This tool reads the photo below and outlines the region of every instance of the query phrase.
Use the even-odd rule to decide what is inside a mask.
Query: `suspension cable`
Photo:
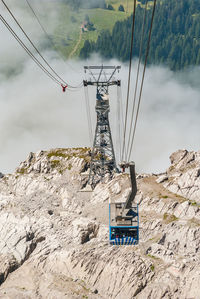
[[[5,6],[9,13],[12,17],[25,36],[36,51],[41,58],[47,65],[49,68],[54,74],[56,76],[60,79],[63,84],[68,85],[65,80],[62,79],[58,74],[51,66],[48,62],[42,55],[35,45],[34,44],[30,38],[24,30],[16,18],[7,5],[4,1],[5,0],[1,0],[4,6]]]
[[[44,27],[40,20],[35,11],[28,0],[26,0],[26,2],[30,9],[32,13],[36,19],[42,30],[54,48],[54,45],[55,47],[54,43],[53,43],[51,38]],[[62,57],[61,57],[62,59],[64,58]]]
[[[133,124],[134,116],[136,101],[137,92],[138,86],[139,75],[140,71],[140,67],[142,59],[143,44],[144,40],[145,25],[146,21],[147,10],[147,6],[148,0],[146,0],[144,13],[142,29],[142,33],[140,43],[139,59],[138,63],[136,79],[135,89],[134,94],[134,98],[132,112],[131,117],[130,128],[129,135],[128,139],[127,152],[129,151],[130,144],[132,132],[132,128]],[[126,157],[126,161],[127,159],[129,157]]]
[[[72,65],[66,62],[66,61],[63,57],[59,52],[59,50],[55,43],[53,42],[51,37],[48,33],[44,26],[40,20],[39,16],[37,15],[35,10],[34,10],[32,6],[28,0],[26,0],[26,2],[29,7],[29,8],[37,21],[42,30],[46,37],[49,41],[51,44],[52,48],[58,50],[55,52],[59,55],[60,59],[62,59],[63,62],[67,63],[68,66],[75,72],[77,73],[77,70],[76,70],[71,66]]]
[[[83,85],[72,89],[69,88],[68,91],[72,93],[78,92],[82,89]]]
[[[133,11],[132,27],[131,38],[131,47],[130,52],[129,67],[128,84],[127,94],[126,107],[125,120],[125,124],[123,138],[123,143],[122,156],[122,160],[124,157],[125,146],[126,136],[127,122],[128,114],[129,100],[130,90],[130,86],[131,72],[132,64],[133,46],[134,34],[135,24],[136,6],[136,0],[134,0]]]
[[[90,143],[91,149],[93,145],[93,141],[92,138],[93,140],[92,126],[91,113],[89,101],[89,97],[88,86],[86,86],[84,87],[85,97],[86,107],[87,119],[88,123],[89,137]]]
[[[31,58],[40,68],[46,75],[52,79],[55,83],[60,85],[61,84],[60,81],[51,74],[40,62],[31,52],[22,41],[19,37],[10,26],[3,17],[4,16],[0,15],[0,19],[2,22],[13,36],[22,47],[27,53]]]
[[[135,137],[139,112],[141,101],[142,94],[143,88],[144,80],[146,69],[148,56],[149,54],[151,38],[153,25],[154,17],[155,16],[156,2],[158,0],[154,0],[154,2],[152,14],[150,29],[149,34],[147,46],[147,48],[144,65],[142,79],[140,91],[138,103],[136,114],[135,123],[133,132],[132,136],[131,145],[129,153],[128,160],[130,159],[131,154]]]
[[[122,133],[123,133],[125,125],[124,120],[125,122],[124,117],[124,108],[123,110],[124,106],[123,108],[122,97],[122,90],[120,86],[120,100],[121,110],[121,114],[122,128]],[[126,143],[124,147],[125,153],[126,156],[127,154],[127,152]],[[121,160],[122,162],[122,158],[121,156]]]
[[[116,126],[116,143],[119,142],[119,158],[121,162],[122,160],[122,150],[121,133],[121,105],[120,86],[117,86],[117,109]]]

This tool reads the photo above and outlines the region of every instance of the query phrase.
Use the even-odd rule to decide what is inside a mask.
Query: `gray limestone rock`
[[[138,246],[110,246],[108,241],[109,231],[108,221],[109,201],[124,202],[128,197],[130,190],[130,183],[128,174],[116,174],[111,181],[108,177],[105,183],[99,183],[92,192],[81,192],[85,186],[89,167],[88,149],[53,149],[49,151],[40,151],[36,153],[31,153],[25,161],[21,163],[14,174],[5,176],[0,181],[0,298],[29,298],[33,299],[50,298],[86,298],[90,299],[99,298],[103,299],[142,298],[160,299],[164,298],[177,299],[200,298],[199,286],[200,282],[200,181],[200,152],[189,152],[185,150],[180,150],[170,156],[172,165],[165,174],[155,175],[137,175],[138,192],[135,201],[139,204],[140,222],[140,241]]]

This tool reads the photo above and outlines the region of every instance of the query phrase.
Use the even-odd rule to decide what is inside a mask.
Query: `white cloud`
[[[63,93],[60,87],[56,85],[47,77],[41,71],[26,55],[0,23],[0,34],[4,41],[1,45],[0,54],[0,172],[12,172],[19,162],[25,159],[29,152],[57,147],[89,146],[87,122],[83,89],[76,92],[69,92]],[[199,131],[200,121],[199,117],[200,99],[199,68],[194,68],[176,74],[164,67],[148,67],[146,75],[141,107],[132,158],[136,163],[137,171],[153,172],[164,171],[169,163],[169,155],[174,151],[180,148],[199,150]],[[83,64],[101,64],[102,60],[96,57],[84,62],[76,61],[70,61],[65,64],[61,61],[55,59],[55,53],[49,52],[44,52],[45,57],[49,59],[54,67],[65,79],[76,86],[84,77]],[[113,139],[116,135],[116,89],[111,88],[111,119]],[[122,79],[123,103],[125,108],[128,69],[126,65],[122,65],[122,69],[119,75]],[[23,17],[24,25],[37,41],[41,33],[33,27],[29,17]],[[94,107],[95,103],[95,90],[90,90],[90,100],[94,127],[96,119]],[[132,86],[134,85],[134,78],[136,70],[136,63],[134,63],[133,71]],[[16,13],[19,17],[26,11],[20,8]],[[113,60],[105,63],[110,65],[122,63]],[[133,100],[133,88],[130,95]],[[9,76],[11,71],[13,72],[13,76]],[[73,70],[68,66],[73,65]]]

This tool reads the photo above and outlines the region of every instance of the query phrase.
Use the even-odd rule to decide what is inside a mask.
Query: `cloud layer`
[[[0,82],[0,165],[3,172],[12,171],[27,155],[31,151],[60,147],[90,146],[89,142],[85,104],[84,93],[83,89],[73,92],[62,93],[61,88],[49,80],[31,61],[27,61],[22,71],[17,75]],[[199,126],[200,92],[199,88],[192,79],[192,71],[176,75],[164,67],[151,67],[147,70],[141,107],[132,158],[136,163],[138,171],[149,171],[153,172],[162,171],[168,166],[168,156],[174,151],[180,148],[199,150]],[[63,76],[74,85],[80,82],[84,76],[82,63],[69,61],[78,72],[76,73],[59,61],[53,60],[53,64],[60,72],[64,71]],[[116,135],[116,91],[113,87],[111,91],[111,123],[114,140]],[[123,106],[125,107],[126,92],[127,84],[126,80],[128,71],[127,67],[123,64],[121,75],[123,79]],[[90,101],[94,128],[96,119],[94,110],[95,96],[95,90],[90,89]],[[108,64],[116,64],[120,62],[112,61]],[[183,78],[189,83],[183,83]],[[88,61],[92,65],[95,61]],[[137,69],[135,64],[133,70]],[[133,94],[131,90],[131,100]]]
[[[71,147],[90,146],[89,142],[84,93],[83,89],[73,92],[62,93],[61,88],[55,84],[47,77],[38,68],[27,56],[4,27],[0,23],[0,34],[4,41],[1,45],[0,54],[0,172],[12,172],[23,159],[32,151],[57,147]],[[199,128],[200,124],[199,113],[200,107],[199,68],[192,68],[179,73],[174,73],[164,67],[151,66],[147,69],[139,118],[135,141],[131,158],[136,162],[137,170],[145,172],[157,172],[164,171],[169,164],[169,155],[180,148],[199,150]],[[94,57],[89,61],[82,62],[78,61],[69,61],[65,63],[56,59],[56,53],[46,51],[42,53],[47,57],[58,72],[70,83],[76,85],[84,79],[83,65],[102,64],[101,58]],[[116,102],[117,92],[113,87],[110,92],[111,102],[111,111],[110,115],[114,141],[116,145],[117,128],[116,121]],[[19,17],[23,15],[23,23],[30,35],[37,41],[41,33],[33,27],[28,16],[26,18],[25,8],[20,7],[16,13]],[[118,77],[122,79],[123,107],[125,107],[127,85],[128,67],[124,64]],[[95,103],[95,90],[90,89],[89,93],[94,127],[96,119],[94,107]],[[136,61],[133,66],[132,87],[130,100],[133,100],[133,89],[137,64]],[[110,65],[122,64],[115,60],[105,62]],[[120,150],[117,145],[116,152]]]

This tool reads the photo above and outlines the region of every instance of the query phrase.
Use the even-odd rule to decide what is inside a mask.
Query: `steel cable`
[[[61,81],[60,83],[62,83],[68,86],[69,86],[67,82],[61,78],[58,74],[51,66],[48,62],[43,56],[34,44],[30,38],[24,30],[21,25],[16,18],[7,5],[4,1],[5,0],[1,0],[4,6],[5,6],[9,13],[12,17],[18,26],[30,43],[36,51],[41,58],[46,64],[49,68],[54,74],[54,75],[58,77]]]
[[[117,133],[116,136],[116,144],[118,141],[119,145],[119,157],[121,163],[122,155],[122,151],[121,132],[121,103],[120,90],[120,86],[117,86],[117,109],[116,126]]]
[[[146,70],[147,62],[150,46],[152,32],[154,17],[155,16],[156,2],[158,0],[154,0],[153,10],[152,13],[150,29],[149,34],[147,46],[147,48],[144,65],[142,79],[140,91],[138,103],[136,114],[135,122],[132,137],[131,144],[129,153],[128,160],[130,160],[130,158],[132,150],[135,137],[139,112],[141,101],[142,94],[144,82],[144,79]]]
[[[42,30],[46,36],[48,40],[49,40],[53,47],[55,47],[54,43],[53,43],[51,38],[42,24],[40,20],[35,11],[31,5],[28,0],[26,0],[26,2],[30,9],[32,13],[36,19]],[[64,58],[60,56],[62,59]]]
[[[134,116],[136,101],[137,92],[139,76],[140,71],[140,67],[142,59],[142,54],[144,38],[145,27],[147,11],[147,6],[148,0],[146,0],[145,7],[143,22],[142,29],[142,33],[140,43],[139,59],[138,63],[136,79],[136,83],[135,87],[134,96],[133,107],[131,116],[130,127],[129,135],[128,139],[127,152],[129,151],[130,143],[132,134],[132,130],[131,129],[133,125]],[[128,157],[126,155],[126,161]]]
[[[47,31],[40,20],[40,19],[33,8],[28,0],[26,0],[26,2],[29,7],[29,8],[37,21],[42,30],[47,38],[51,44],[52,48],[56,49],[57,50],[56,52],[65,64],[66,62],[67,64],[73,71],[77,73],[77,70],[76,70],[68,63],[66,61],[63,57],[64,56],[60,55],[59,51],[56,45],[52,40],[52,39]]]
[[[4,16],[0,15],[0,19],[2,22],[13,36],[22,47],[27,53],[35,63],[39,66],[42,71],[56,83],[60,85],[60,81],[55,78],[40,62],[31,52],[22,41],[19,37],[10,26],[3,17]]]
[[[91,114],[89,100],[88,86],[85,86],[84,89],[85,94],[86,110],[87,115],[88,127],[89,133],[90,145],[92,149],[93,144],[93,140],[92,125]]]
[[[122,158],[123,160],[124,156],[125,147],[126,137],[127,122],[128,114],[129,100],[130,90],[130,85],[131,73],[132,65],[133,47],[134,34],[135,24],[136,6],[136,0],[134,0],[133,11],[132,27],[131,38],[131,46],[130,53],[129,66],[128,83],[127,95],[126,104],[125,120],[125,124],[123,138]]]
[[[122,134],[124,131],[124,125],[125,127],[124,120],[124,113],[122,99],[122,90],[120,85],[119,89],[120,87],[119,91],[120,97],[120,104],[121,116],[122,130]],[[125,150],[125,155],[127,155],[127,150],[126,145],[125,143],[124,152]],[[121,162],[122,160],[122,155],[121,157]]]

